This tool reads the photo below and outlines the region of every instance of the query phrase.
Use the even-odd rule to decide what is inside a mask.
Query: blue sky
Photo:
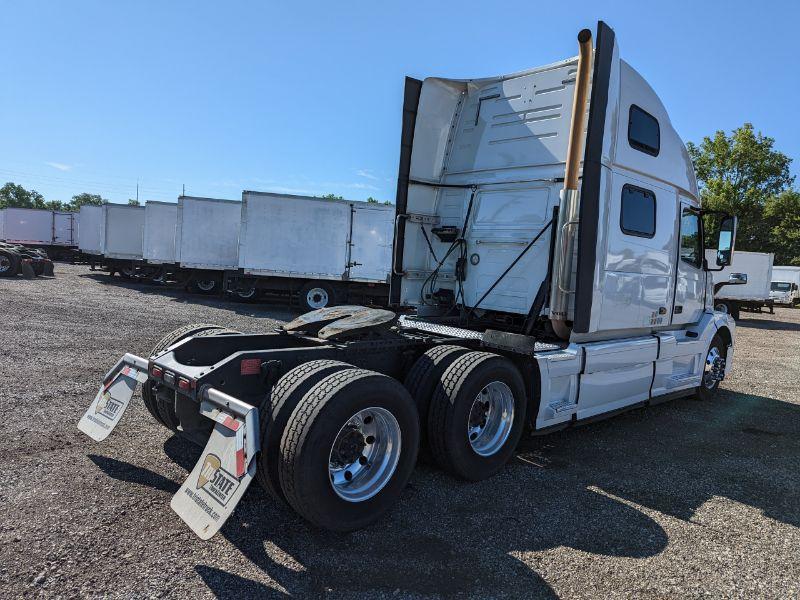
[[[698,140],[718,129],[729,130],[747,121],[776,140],[776,147],[796,160],[792,172],[800,172],[800,94],[795,41],[800,3],[703,2],[619,3],[581,2],[324,2],[12,1],[1,0],[0,59],[0,182],[13,181],[38,190],[48,199],[66,199],[85,190],[121,203],[134,196],[138,178],[141,199],[175,200],[185,183],[187,194],[238,199],[242,189],[310,194],[336,193],[352,199],[376,198],[394,200],[404,76],[476,77],[507,73],[565,58],[576,53],[576,32],[602,18],[615,29],[623,57],[645,76],[662,98],[683,140]]]

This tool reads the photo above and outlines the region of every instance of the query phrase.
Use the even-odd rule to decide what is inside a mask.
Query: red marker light
[[[192,387],[192,382],[188,379],[184,377],[180,377],[178,381],[178,388],[182,390],[190,390]]]
[[[153,366],[150,371],[151,376],[155,378],[162,378],[163,374],[163,370],[157,366]]]

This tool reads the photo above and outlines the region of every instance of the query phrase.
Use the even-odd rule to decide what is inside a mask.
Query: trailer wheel
[[[0,250],[0,277],[10,277],[18,274],[20,263],[20,258],[18,254],[10,250]]]
[[[696,392],[697,397],[701,400],[710,400],[716,395],[721,381],[724,375],[726,356],[726,347],[723,341],[719,335],[715,334],[709,346],[704,364],[703,374],[700,386],[697,387]]]
[[[470,352],[456,359],[446,370],[431,402],[428,420],[428,434],[431,451],[437,463],[448,472],[468,480],[477,481],[485,479],[498,472],[511,456],[521,436],[524,426],[527,401],[522,377],[518,370],[508,359],[492,353]]]
[[[191,324],[177,329],[164,336],[152,349],[150,356],[155,356],[182,339],[195,335],[205,330],[218,329],[225,329],[219,326],[211,324]],[[177,428],[177,417],[174,416],[174,407],[171,412],[164,410],[168,417],[173,417],[168,420],[164,420],[159,407],[167,402],[158,400],[150,382],[146,382],[142,387],[142,396],[144,405],[156,421],[168,428],[173,430]]]
[[[329,284],[317,281],[312,281],[304,285],[300,292],[300,301],[302,306],[308,311],[315,310],[331,306],[335,303],[335,297],[334,290]]]
[[[279,466],[281,440],[292,413],[299,402],[316,384],[327,376],[342,370],[356,368],[344,362],[332,360],[313,360],[291,369],[278,380],[271,392],[268,412],[261,420],[261,431],[262,449],[257,465],[256,477],[261,486],[275,499],[287,502],[280,485]]]
[[[425,448],[427,441],[427,426],[430,403],[446,369],[458,358],[470,351],[466,348],[453,345],[440,345],[429,349],[421,356],[417,360],[407,374],[404,381],[404,385],[415,401],[419,415],[421,427],[420,432],[420,448]]]
[[[133,278],[135,274],[135,267],[131,264],[127,264],[121,267],[118,272],[119,272],[121,278],[129,280]]]
[[[234,292],[236,296],[239,300],[247,302],[252,301],[257,297],[258,293],[258,288],[254,285],[248,288],[242,289],[238,289]]]
[[[419,433],[418,415],[412,398],[398,381],[376,372],[359,369],[349,369],[329,375],[308,392],[294,410],[282,439],[279,469],[281,486],[288,502],[298,513],[318,527],[343,532],[360,529],[376,521],[396,502],[414,467],[418,451]]]
[[[193,292],[201,294],[212,294],[216,292],[219,286],[219,282],[217,278],[213,277],[206,277],[202,276],[191,280],[190,287]]]

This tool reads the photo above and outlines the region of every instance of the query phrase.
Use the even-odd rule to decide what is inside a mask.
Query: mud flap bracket
[[[101,387],[90,406],[79,422],[77,428],[96,441],[102,441],[112,432],[123,416],[138,384],[146,382],[148,375],[148,364],[147,360],[132,354],[125,354],[104,377]]]

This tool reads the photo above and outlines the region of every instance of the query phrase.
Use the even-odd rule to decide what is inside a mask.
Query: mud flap
[[[23,277],[27,279],[32,279],[36,277],[35,273],[32,266],[30,259],[23,259],[20,264],[20,271]]]
[[[132,397],[138,383],[144,383],[147,379],[147,360],[127,353],[109,372],[104,379],[104,382],[90,406],[78,423],[78,429],[96,441],[103,441],[113,430],[121,419]]]
[[[216,422],[213,430],[199,460],[181,487],[171,500],[171,507],[201,539],[209,539],[220,529],[231,514],[255,476],[256,468],[255,454],[260,450],[258,409],[212,388],[207,388],[201,391],[202,400],[200,413]]]
[[[46,276],[54,276],[54,266],[52,262],[53,261],[46,261],[44,264],[44,268],[43,275]]]

